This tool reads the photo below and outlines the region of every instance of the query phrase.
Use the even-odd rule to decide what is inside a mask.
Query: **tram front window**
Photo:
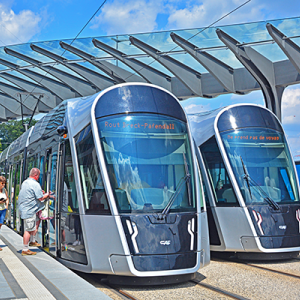
[[[296,179],[292,161],[284,135],[282,133],[269,129],[262,129],[246,128],[221,133],[222,140],[239,187],[247,205],[248,204],[256,203],[254,204],[270,205],[278,208],[277,204],[294,203],[299,201]]]
[[[104,151],[110,181],[118,207],[120,213],[136,213],[161,212],[168,206],[172,206],[167,212],[196,211],[196,205],[193,178],[193,166],[186,124],[174,118],[157,115],[144,114],[126,115],[98,119],[98,126],[100,134],[102,147]]]

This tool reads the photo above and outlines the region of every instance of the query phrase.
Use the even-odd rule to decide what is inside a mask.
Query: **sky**
[[[0,0],[0,46],[32,42],[73,38],[80,33],[79,37],[102,36],[119,34],[147,32],[205,27],[224,16],[234,9],[246,2],[247,0],[124,0],[108,0],[103,4],[103,0],[99,1],[87,0]],[[216,26],[261,21],[284,18],[288,18],[300,16],[300,0],[252,0],[214,25]],[[300,85],[294,85],[285,89],[282,100],[282,121],[293,155],[300,155]],[[182,102],[187,112],[204,111],[213,109],[223,106],[243,102],[264,105],[263,95],[259,90],[246,95],[240,96],[234,94],[218,97],[211,100],[196,98],[188,100]],[[102,4],[102,8],[95,14]],[[93,19],[88,22],[95,13]]]

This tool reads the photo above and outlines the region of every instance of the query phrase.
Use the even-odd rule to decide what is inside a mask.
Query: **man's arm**
[[[38,200],[42,202],[43,201],[47,199],[47,197],[48,199],[50,195],[48,194],[50,193],[44,193],[43,197],[39,198]]]

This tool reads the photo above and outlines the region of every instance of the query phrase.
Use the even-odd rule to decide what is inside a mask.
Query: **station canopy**
[[[91,95],[115,84],[127,82],[146,82],[158,85],[170,91],[182,100],[194,97],[212,98],[228,93],[245,94],[262,88],[267,106],[280,117],[281,107],[281,98],[284,88],[290,85],[300,83],[300,18],[292,18],[227,26],[123,35],[107,36],[49,41],[0,47],[0,121],[5,121],[23,116],[48,112],[66,99]]]

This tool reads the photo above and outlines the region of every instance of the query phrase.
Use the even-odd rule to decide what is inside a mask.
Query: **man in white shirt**
[[[36,234],[36,214],[40,207],[41,202],[49,198],[49,193],[44,193],[38,181],[40,175],[40,171],[37,167],[30,170],[29,177],[22,184],[18,199],[19,210],[20,212],[20,216],[24,221],[24,226],[23,245],[22,255],[35,255],[35,252],[29,250],[29,245],[30,236]]]

